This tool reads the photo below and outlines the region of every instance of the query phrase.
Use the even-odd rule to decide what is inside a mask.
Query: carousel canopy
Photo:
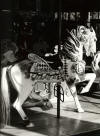
[[[3,0],[0,4],[0,9],[16,9],[23,10],[21,9],[26,10],[36,10],[37,8],[41,10],[42,11],[49,11],[58,10],[58,1],[60,0]],[[61,0],[62,10],[65,11],[72,10],[70,11],[75,10],[73,11],[78,10],[76,11],[80,10],[78,11],[83,10],[89,10],[87,11],[93,10],[91,11],[96,10],[100,10],[100,0]]]
[[[66,11],[67,10],[77,10],[81,11],[81,10],[85,11],[85,10],[89,11],[96,10],[100,10],[100,5],[99,7],[100,3],[99,5],[100,1],[98,0],[61,0],[62,4],[62,10]]]

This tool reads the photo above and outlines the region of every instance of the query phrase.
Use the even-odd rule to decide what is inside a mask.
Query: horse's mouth
[[[92,51],[90,54],[91,57],[94,57],[95,55],[94,51],[93,53]]]

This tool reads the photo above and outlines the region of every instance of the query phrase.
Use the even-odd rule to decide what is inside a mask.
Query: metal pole
[[[57,118],[60,118],[60,96],[61,98],[60,89],[60,83],[57,83]]]
[[[90,16],[90,12],[88,12],[87,24],[88,27],[90,27],[90,23],[91,19]]]
[[[58,39],[59,37],[58,42],[58,54],[60,52],[61,38],[61,0],[59,0],[59,4],[58,15],[58,20],[59,26],[58,24],[59,28],[58,27],[59,30],[59,35]],[[57,86],[57,118],[60,118],[60,95],[61,97],[60,90],[60,83],[58,83]]]

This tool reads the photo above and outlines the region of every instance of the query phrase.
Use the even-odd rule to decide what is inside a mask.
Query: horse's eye
[[[93,38],[94,42],[96,42],[98,40],[95,38]]]

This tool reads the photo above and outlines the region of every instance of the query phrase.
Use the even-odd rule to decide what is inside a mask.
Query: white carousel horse
[[[36,83],[38,82],[36,81],[40,82],[44,80],[45,83],[46,81],[53,82],[57,82],[57,79],[59,75],[59,71],[54,70],[49,66],[47,62],[35,54],[34,55],[33,53],[28,55],[28,59],[22,61],[9,66],[4,67],[2,68],[1,77],[1,92],[4,102],[5,106],[5,110],[7,114],[7,118],[5,119],[8,119],[8,113],[10,112],[7,112],[10,106],[9,99],[9,86],[8,82],[7,73],[9,76],[9,80],[10,78],[11,82],[18,93],[18,95],[16,99],[13,104],[13,106],[18,112],[22,119],[24,123],[23,125],[27,125],[27,126],[31,124],[32,125],[29,121],[28,118],[22,108],[22,104],[23,104],[30,94],[32,92],[33,94],[34,90],[33,92]],[[38,100],[39,99],[42,100],[42,98],[38,96]],[[37,98],[37,95],[35,93],[34,94]],[[7,123],[7,121],[4,122]]]
[[[69,49],[66,53],[66,47],[68,47],[66,43],[64,45],[65,50],[64,51],[65,54],[69,53],[69,57],[70,56],[75,59],[74,63],[71,59],[63,58],[65,59],[67,64],[69,65],[72,70],[71,69],[71,74],[68,70],[68,75],[66,75],[65,68],[63,65],[63,73],[65,74],[62,74],[60,70],[53,70],[47,63],[47,62],[38,56],[34,54],[29,54],[27,59],[13,65],[5,67],[2,68],[1,83],[1,93],[3,96],[4,103],[6,104],[5,108],[9,109],[9,103],[7,102],[9,99],[9,92],[7,80],[7,72],[8,72],[10,79],[13,85],[17,91],[18,93],[18,95],[14,103],[13,102],[13,107],[17,110],[23,120],[27,124],[29,123],[28,120],[29,122],[28,118],[22,108],[22,105],[28,97],[34,88],[35,83],[39,81],[42,82],[53,82],[53,83],[65,80],[69,87],[74,98],[77,108],[79,112],[83,112],[83,109],[82,109],[78,99],[76,90],[75,86],[74,81],[79,80],[77,81],[89,80],[89,82],[85,89],[85,92],[87,92],[93,82],[94,78],[95,78],[95,74],[91,73],[92,80],[90,77],[90,75],[86,75],[84,74],[84,70],[85,66],[83,66],[84,62],[82,56],[83,58],[83,46],[85,47],[87,55],[90,55],[95,53],[96,51],[96,37],[95,33],[93,29],[84,27],[85,26],[81,26],[77,28],[77,32],[75,35],[75,30],[74,30],[70,33],[72,37],[68,37],[72,43],[70,47],[74,49],[74,52]],[[93,48],[93,50],[89,50],[92,48]],[[73,46],[74,44],[74,48]],[[73,74],[72,72],[73,70]]]
[[[95,54],[94,58],[92,62],[92,67],[95,74],[96,72],[96,77],[99,78],[100,78],[100,51],[99,51]]]

